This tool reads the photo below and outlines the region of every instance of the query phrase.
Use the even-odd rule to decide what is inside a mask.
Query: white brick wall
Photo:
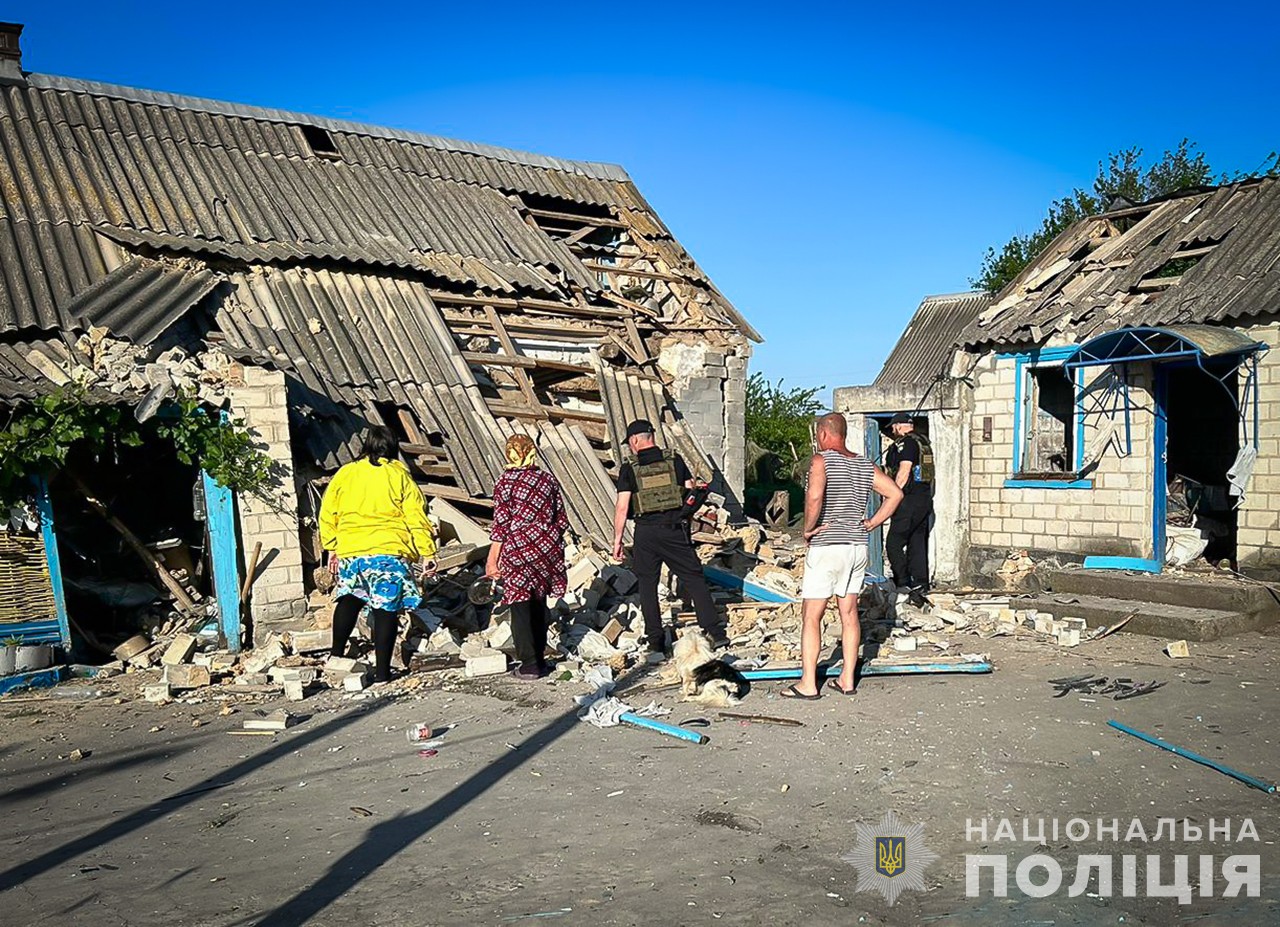
[[[256,544],[263,543],[251,596],[251,611],[256,630],[264,623],[304,617],[305,613],[302,558],[298,527],[297,499],[292,462],[285,381],[282,373],[246,365],[242,385],[234,386],[231,392],[232,415],[242,421],[281,470],[281,486],[272,499],[268,500],[245,494],[238,496],[241,552],[246,570]]]
[[[985,357],[976,371],[969,439],[971,445],[970,544],[979,547],[1004,547],[1067,551],[1077,554],[1151,556],[1152,423],[1149,370],[1131,378],[1131,401],[1142,408],[1131,413],[1133,454],[1121,459],[1110,449],[1092,474],[1093,489],[1004,488],[1004,481],[1013,475],[1014,443],[1015,361]],[[1098,416],[1087,418],[1084,437],[1086,448],[1098,423]],[[983,442],[983,419],[992,417],[991,442]]]
[[[1259,457],[1245,501],[1239,513],[1237,553],[1242,570],[1280,571],[1280,322],[1249,328],[1248,332],[1252,337],[1269,345],[1271,349],[1259,362]],[[1240,378],[1242,388],[1245,379]]]

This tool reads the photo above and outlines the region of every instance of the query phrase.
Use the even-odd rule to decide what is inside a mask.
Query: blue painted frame
[[[874,465],[879,466],[883,449],[881,425],[893,416],[887,413],[866,415],[866,423],[864,439],[864,454]],[[884,534],[885,528],[881,526],[870,533],[868,542],[869,548],[869,568],[866,582],[871,583],[883,581],[886,575],[885,564]],[[879,507],[879,497],[874,491],[868,495],[868,519],[874,516]]]
[[[54,522],[54,515],[47,480],[41,476],[35,479],[37,491],[36,497],[39,514],[46,561],[50,576],[59,632],[63,648],[70,649],[71,640],[64,585]]]
[[[1072,345],[1025,352],[997,354],[997,360],[1013,360],[1015,364],[1015,388],[1014,421],[1010,477],[1004,481],[1003,488],[1012,489],[1026,488],[1047,489],[1093,489],[1093,479],[1017,479],[1022,442],[1024,383],[1030,366],[1049,366],[1061,361],[1064,371],[1068,369],[1068,362],[1078,353],[1079,347]],[[1083,461],[1084,443],[1084,416],[1077,400],[1073,405],[1076,422],[1076,435],[1073,465],[1077,473]],[[1080,371],[1073,372],[1073,383],[1077,397],[1083,385]]]
[[[0,625],[0,638],[12,637],[31,644],[51,643],[60,645],[65,651],[71,648],[71,640],[64,585],[47,481],[41,477],[31,477],[39,516],[46,566],[49,573],[55,606],[55,618]]]
[[[234,497],[232,491],[218,482],[206,472],[201,471],[206,511],[206,523],[209,533],[215,595],[219,608],[220,631],[225,640],[225,647],[233,653],[240,651],[242,633],[239,566]]]

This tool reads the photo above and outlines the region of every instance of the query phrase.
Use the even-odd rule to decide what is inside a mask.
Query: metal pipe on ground
[[[988,662],[976,662],[972,663],[928,663],[867,665],[860,668],[856,674],[859,678],[870,676],[944,674],[983,674],[992,672],[993,666]],[[802,678],[802,670],[798,667],[789,668],[746,670],[741,674],[749,681],[790,680]],[[819,675],[829,679],[840,675],[841,669],[839,665],[819,669]]]

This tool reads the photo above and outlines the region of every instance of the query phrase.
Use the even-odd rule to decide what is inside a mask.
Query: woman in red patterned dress
[[[503,596],[501,604],[509,606],[513,643],[520,666],[513,673],[519,679],[534,680],[548,673],[545,657],[548,625],[546,598],[564,596],[566,577],[563,533],[569,527],[559,484],[554,476],[536,465],[536,445],[527,435],[515,434],[508,439],[505,450],[507,468],[493,489],[494,513],[486,575],[502,580]]]

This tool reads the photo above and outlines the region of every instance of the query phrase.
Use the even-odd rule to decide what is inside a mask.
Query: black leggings
[[[389,681],[391,677],[390,664],[398,632],[398,614],[389,611],[374,609],[369,613],[373,630],[375,657],[375,682]],[[352,594],[340,597],[335,607],[333,622],[333,637],[331,655],[339,657],[344,655],[349,638],[353,632],[360,614],[365,605],[363,600]]]
[[[545,598],[535,598],[510,604],[510,618],[513,643],[517,659],[524,666],[540,666],[544,664],[548,637],[548,619]]]

